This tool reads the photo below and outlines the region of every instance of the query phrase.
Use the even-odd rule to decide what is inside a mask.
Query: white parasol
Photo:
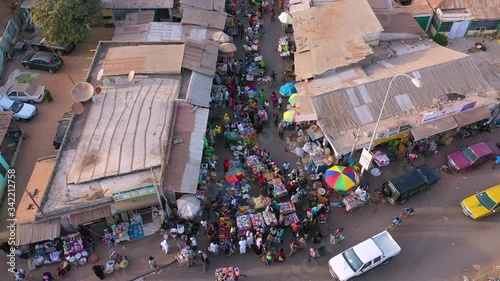
[[[293,22],[293,18],[290,14],[286,12],[282,12],[279,16],[278,19],[279,19],[281,23],[286,24],[292,24]]]
[[[237,48],[234,44],[230,43],[221,43],[223,44],[219,45],[219,51],[223,52],[224,53],[229,53],[236,52]]]
[[[230,41],[230,37],[225,33],[221,31],[220,31],[213,33],[212,40],[214,41],[222,43],[225,43]]]
[[[181,218],[183,218],[187,219],[195,217],[199,212],[201,210],[201,206],[200,201],[195,195],[186,194],[181,197],[181,198],[177,200],[178,214]]]

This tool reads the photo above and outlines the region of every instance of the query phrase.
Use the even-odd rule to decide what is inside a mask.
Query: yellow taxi
[[[487,216],[492,214],[496,212],[500,212],[500,184],[499,184],[480,192],[479,192],[463,200],[460,204],[464,213],[465,214],[475,220],[480,220]]]

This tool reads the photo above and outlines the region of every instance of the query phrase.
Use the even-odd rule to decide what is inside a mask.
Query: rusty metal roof
[[[163,177],[163,189],[183,193],[188,193],[192,194],[196,193],[202,157],[203,153],[204,137],[208,120],[209,108],[197,108],[196,106],[181,102],[178,104],[173,136],[174,139],[182,139],[182,142],[172,144],[168,163],[166,163]]]
[[[182,24],[195,25],[207,27],[216,28],[222,31],[225,27],[227,17],[227,13],[222,13],[215,11],[210,11],[193,8],[189,9],[182,9],[182,17],[181,22]]]
[[[167,79],[142,79],[136,78],[128,87],[118,86],[103,87],[101,95],[102,100],[92,104],[84,126],[68,176],[68,183],[82,183],[143,170],[161,165],[164,146],[164,142],[168,141],[174,106],[174,101],[180,92],[180,79],[171,78]]]
[[[107,9],[164,9],[173,8],[174,4],[174,0],[101,0],[101,7]]]
[[[416,70],[398,72],[406,73],[414,77],[421,77],[423,88],[415,88],[409,79],[401,78],[394,80],[392,89],[386,104],[382,119],[395,118],[419,113],[432,107],[433,100],[444,94],[456,92],[466,94],[474,94],[479,91],[485,91],[490,88],[479,70],[470,57],[463,58]],[[341,137],[341,132],[356,128],[375,122],[380,111],[381,106],[390,81],[395,74],[389,77],[347,88],[341,89],[312,97],[312,102],[318,115],[320,123],[324,132],[331,140]]]
[[[295,56],[295,68],[296,80],[299,81],[323,74],[327,71],[358,62],[371,54],[372,50],[364,38],[375,41],[379,38],[378,33],[382,32],[383,28],[366,0],[362,1],[356,0],[340,0],[332,3],[314,7],[294,13],[293,18],[294,36],[297,49]],[[364,21],[358,21],[361,17]]]

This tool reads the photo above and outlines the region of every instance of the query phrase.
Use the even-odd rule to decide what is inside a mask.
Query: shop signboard
[[[154,185],[150,185],[148,186],[142,187],[129,190],[115,193],[111,194],[115,202],[123,201],[132,199],[148,195],[154,194],[156,193],[156,189]]]
[[[363,148],[359,162],[363,169],[365,170],[369,170],[373,157],[372,153],[366,148]]]
[[[423,124],[443,118],[449,116],[453,115],[457,113],[472,109],[478,101],[474,101],[469,103],[456,106],[443,110],[438,111],[434,113],[424,115],[421,123]]]

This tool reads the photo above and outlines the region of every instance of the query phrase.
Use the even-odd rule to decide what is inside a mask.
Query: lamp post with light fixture
[[[378,117],[368,148],[368,151],[371,151],[373,143],[375,139],[381,118],[390,92],[390,90],[395,79],[400,76],[404,76],[410,79],[414,86],[418,88],[422,88],[422,82],[417,78],[415,78],[403,73],[402,73],[395,75],[391,80],[387,89]],[[362,174],[364,171],[364,166],[361,172]]]

